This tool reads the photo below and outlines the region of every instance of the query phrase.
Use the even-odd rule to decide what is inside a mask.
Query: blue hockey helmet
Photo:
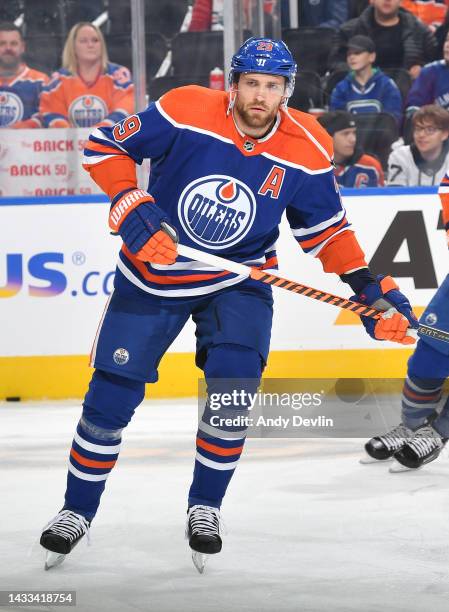
[[[252,37],[245,41],[233,57],[231,61],[231,69],[229,75],[229,83],[230,87],[235,81],[235,75],[239,73],[258,73],[278,75],[286,77],[286,91],[285,96],[287,100],[294,91],[295,78],[297,66],[290,51],[287,46],[283,41],[266,38],[260,38]]]

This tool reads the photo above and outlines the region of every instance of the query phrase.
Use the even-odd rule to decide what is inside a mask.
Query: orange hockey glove
[[[139,260],[161,264],[174,264],[177,254],[177,232],[170,224],[169,216],[153,202],[155,201],[150,194],[140,189],[131,189],[118,195],[113,200],[109,217],[109,226],[115,232],[119,233],[130,252],[134,254]]]

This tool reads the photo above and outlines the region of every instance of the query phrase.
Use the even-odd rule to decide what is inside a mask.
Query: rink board
[[[0,199],[0,221],[3,232],[0,253],[0,292],[3,326],[0,347],[0,397],[41,398],[81,397],[91,374],[88,364],[88,356],[101,314],[112,286],[115,263],[120,241],[109,234],[107,227],[108,202],[101,196],[85,196]],[[436,188],[347,190],[343,195],[349,217],[374,271],[391,271],[420,314],[447,273],[447,249]],[[375,343],[366,335],[357,318],[336,308],[280,290],[275,290],[275,310],[270,359],[266,375],[283,377],[360,377],[402,377],[410,351],[389,343]],[[194,366],[194,328],[188,323],[161,364],[159,382],[150,390],[152,396],[167,397],[194,395],[200,372]],[[283,222],[278,248],[282,276],[349,298],[348,288],[332,275],[323,274],[320,262],[302,253],[292,237],[287,224]]]

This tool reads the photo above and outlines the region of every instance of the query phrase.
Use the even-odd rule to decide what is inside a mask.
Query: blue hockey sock
[[[69,458],[66,495],[64,507],[84,516],[90,520],[94,517],[98,508],[108,475],[116,463],[120,449],[121,439],[121,429],[115,430],[108,430],[98,427],[81,417],[75,433]]]
[[[254,350],[238,345],[223,344],[215,347],[209,351],[205,367],[205,372],[208,388],[208,400],[198,428],[196,443],[196,456],[193,480],[189,493],[188,506],[199,504],[220,508],[222,501],[243,449],[247,428],[245,422],[249,410],[239,402],[235,402],[224,409],[214,410],[211,398],[217,398],[224,393],[241,392],[252,393],[256,392],[260,379],[262,366],[260,355]],[[223,423],[229,418],[234,421],[234,425]]]
[[[90,520],[95,516],[109,474],[116,463],[120,449],[122,429],[130,422],[135,409],[143,399],[145,383],[98,370],[95,370],[83,406],[83,412],[75,433],[70,454],[64,507],[84,516]]]
[[[404,382],[402,397],[402,422],[408,427],[412,429],[416,429],[422,425],[429,417],[433,415],[441,398],[442,390],[444,379],[422,379],[409,375]]]

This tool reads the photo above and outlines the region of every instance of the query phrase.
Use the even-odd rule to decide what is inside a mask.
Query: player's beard
[[[235,110],[238,114],[245,125],[252,129],[255,129],[263,131],[268,131],[275,122],[278,110],[278,107],[270,110],[266,106],[259,103],[242,104],[237,97],[235,104]],[[267,112],[263,113],[258,113],[250,110],[251,108],[256,106],[262,108]]]

